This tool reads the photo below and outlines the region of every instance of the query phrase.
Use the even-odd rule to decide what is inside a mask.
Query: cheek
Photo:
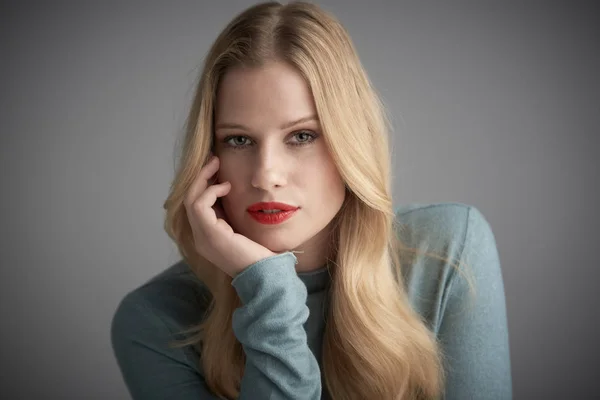
[[[342,179],[333,160],[329,155],[324,155],[321,159],[321,163],[315,163],[315,168],[319,170],[314,172],[309,175],[314,178],[319,176],[320,184],[326,192],[336,191],[340,185],[343,186]]]
[[[328,194],[331,198],[332,206],[338,209],[345,197],[346,192],[345,183],[344,181],[332,160],[331,159],[326,167],[327,169],[324,178],[326,180],[325,184],[327,185]]]
[[[241,214],[245,211],[241,208],[243,205],[243,198],[240,194],[235,191],[235,186],[232,185],[232,188],[229,193],[225,196],[220,198],[219,200],[225,214],[227,222],[237,231],[238,227],[238,221],[243,215]]]
[[[220,156],[220,166],[218,172],[218,182],[221,183],[227,181],[231,182],[235,187],[235,183],[241,179],[240,172],[244,170],[239,162],[236,161],[225,156]]]
[[[327,193],[328,199],[324,200],[330,200],[334,204],[338,203],[343,197],[345,193],[345,186],[343,181],[337,170],[332,170],[324,175],[323,185],[324,183],[323,193]]]
[[[305,192],[306,199],[312,206],[312,212],[317,212],[329,214],[332,208],[337,208],[344,198],[345,194],[345,185],[335,166],[327,162],[316,164],[310,168],[305,170],[302,177],[302,186]]]
[[[221,166],[219,170],[218,182],[221,183],[227,181],[231,183],[231,188],[227,195],[223,197],[220,197],[220,201],[227,216],[231,223],[235,226],[235,221],[241,217],[244,212],[243,208],[245,205],[246,198],[244,191],[247,185],[243,183],[249,179],[243,174],[249,169],[244,167],[242,162],[236,161],[236,162],[226,157],[222,157]]]

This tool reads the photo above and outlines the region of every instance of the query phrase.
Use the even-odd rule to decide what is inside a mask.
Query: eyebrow
[[[299,119],[297,120],[286,123],[280,126],[280,130],[288,129],[299,124],[304,123],[310,121],[319,121],[318,117],[314,114]],[[215,125],[215,130],[222,129],[241,129],[246,131],[250,131],[252,130],[242,124],[232,123],[220,123]]]

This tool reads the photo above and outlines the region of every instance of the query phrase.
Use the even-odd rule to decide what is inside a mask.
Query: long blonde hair
[[[429,399],[441,397],[445,382],[442,353],[438,342],[421,317],[411,308],[401,273],[400,251],[410,251],[398,240],[392,201],[389,144],[389,122],[386,118],[383,105],[368,79],[346,30],[333,16],[313,4],[303,2],[281,3],[269,2],[252,6],[233,19],[219,35],[207,54],[188,118],[181,156],[169,196],[164,204],[166,215],[164,227],[195,275],[204,283],[212,295],[205,317],[198,325],[187,331],[195,334],[175,346],[194,345],[200,353],[205,382],[212,392],[221,398],[234,399],[238,396],[246,359],[244,350],[232,331],[232,312],[242,304],[231,284],[231,278],[197,254],[183,202],[187,190],[208,157],[212,146],[215,99],[220,80],[228,68],[240,65],[258,67],[270,61],[282,61],[294,66],[310,85],[327,146],[347,187],[346,199],[337,217],[331,245],[335,250],[329,261],[331,280],[328,315],[323,341],[324,383],[333,399]]]

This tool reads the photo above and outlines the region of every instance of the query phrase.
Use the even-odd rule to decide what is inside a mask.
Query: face
[[[311,92],[306,82],[294,68],[286,64],[277,62],[259,68],[247,69],[238,68],[229,70],[222,79],[217,96],[215,115],[215,153],[220,159],[219,182],[230,181],[231,189],[227,196],[220,198],[229,223],[235,231],[242,234],[275,252],[294,250],[305,250],[306,257],[323,258],[331,221],[340,209],[345,197],[345,186],[328,151],[319,123]],[[275,201],[299,207],[292,217],[282,223],[272,225],[262,224],[253,219],[247,210],[253,203]],[[296,254],[300,262],[302,257]]]

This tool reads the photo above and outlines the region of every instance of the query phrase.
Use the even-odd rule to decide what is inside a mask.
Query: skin
[[[328,236],[331,230],[332,220],[342,206],[345,196],[344,183],[327,148],[320,126],[311,91],[303,77],[291,66],[282,62],[272,62],[259,68],[233,68],[226,72],[219,86],[215,112],[215,146],[213,150],[220,163],[217,178],[217,182],[229,182],[231,187],[227,194],[220,198],[226,220],[235,231],[276,253],[293,250],[304,252],[295,254],[298,260],[296,267],[297,272],[308,272],[324,266],[328,255]],[[251,218],[247,211],[248,206],[260,201],[277,201],[300,207],[292,218],[278,225],[263,225]],[[283,128],[287,124],[310,116],[314,118]]]

